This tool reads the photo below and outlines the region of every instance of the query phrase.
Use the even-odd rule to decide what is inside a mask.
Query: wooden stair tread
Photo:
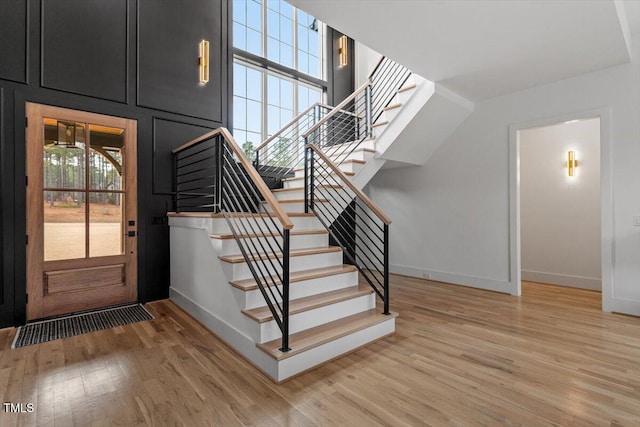
[[[374,153],[375,153],[375,150],[370,148],[364,147],[356,148],[352,150],[354,151],[350,151],[347,149],[339,150],[339,149],[344,147],[338,147],[334,150],[331,149],[333,148],[325,149],[324,151],[327,156],[336,155],[334,154],[345,155],[350,154],[361,151],[365,152]],[[333,153],[331,152],[334,151]],[[339,153],[337,152],[340,151]]]
[[[222,214],[218,213],[204,212],[182,212],[178,213],[174,212],[168,212],[167,215],[169,217],[185,217],[208,218],[225,218]],[[228,215],[232,217],[241,217],[245,216],[256,217],[262,216],[271,217],[276,217],[276,213],[263,213],[259,214],[255,213],[233,213]],[[315,217],[315,214],[311,213],[303,213],[294,212],[290,213],[287,213],[287,216],[292,217]]]
[[[281,352],[280,348],[282,344],[281,339],[274,340],[263,344],[256,344],[256,346],[270,356],[279,361],[343,337],[356,332],[397,317],[397,313],[392,312],[388,315],[384,315],[377,309],[372,309],[366,311],[290,335],[289,340],[289,346],[291,350],[287,352]]]
[[[338,166],[349,163],[362,164],[366,164],[366,161],[362,160],[354,159],[348,159],[343,161],[338,165]],[[304,170],[304,168],[298,168],[294,169],[294,172],[299,172]],[[333,175],[333,174],[334,173],[330,174]]]
[[[387,111],[398,108],[402,106],[402,104],[398,103],[387,106],[388,107],[383,108],[383,111]]]
[[[369,285],[356,285],[351,287],[322,293],[289,301],[289,314],[292,315],[348,300],[371,294],[373,291]],[[264,306],[242,311],[243,314],[260,323],[264,323],[273,320],[273,316],[268,306]]]
[[[328,247],[311,248],[299,249],[290,251],[290,257],[311,255],[338,252],[342,251],[342,248],[338,246],[326,246]],[[239,254],[234,255],[227,255],[219,256],[218,258],[223,261],[231,263],[241,263],[245,262],[243,255]],[[265,259],[274,258],[276,255],[279,259],[282,255],[280,252],[276,254],[265,254],[263,253],[257,254],[255,255],[261,259]]]
[[[319,268],[298,271],[290,273],[290,283],[294,283],[312,279],[331,276],[346,273],[357,271],[357,268],[351,265],[343,264],[343,265]],[[228,282],[233,286],[244,291],[248,291],[258,289],[257,282],[253,279],[247,279]]]
[[[289,232],[291,236],[309,235],[320,234],[328,234],[328,231],[325,229],[297,230],[293,229]],[[209,237],[214,239],[225,240],[234,239],[234,235],[231,233],[226,233],[222,234],[210,234]],[[248,234],[240,234],[239,237],[244,238],[266,237],[270,237],[273,235],[266,233],[252,233]],[[275,230],[273,236],[278,234]]]
[[[416,88],[416,85],[414,84],[407,86],[401,88],[397,90],[397,93],[401,93],[412,89]]]
[[[386,121],[381,121],[383,122],[376,123],[371,126],[373,128],[383,126],[388,124],[390,122]]]

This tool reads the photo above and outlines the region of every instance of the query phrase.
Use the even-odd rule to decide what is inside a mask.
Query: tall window
[[[269,136],[276,132],[313,103],[322,101],[326,86],[325,78],[324,25],[308,14],[291,6],[283,0],[233,0],[233,27],[234,61],[233,134],[246,153],[253,157],[253,149]]]

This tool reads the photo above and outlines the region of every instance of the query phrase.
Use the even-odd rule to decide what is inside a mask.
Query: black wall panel
[[[329,81],[329,103],[332,105],[337,105],[354,91],[355,81],[355,44],[353,40],[348,38],[347,46],[348,60],[346,66],[340,66],[338,54],[339,39],[343,34],[333,29],[328,29],[328,33],[329,53],[328,57]]]
[[[27,4],[26,0],[0,0],[0,59],[0,79],[4,79],[19,82],[26,83],[27,79],[27,46],[26,48],[28,27],[27,22]]]
[[[199,126],[175,121],[158,118],[154,118],[153,125],[153,193],[168,193],[173,191],[173,175],[165,172],[173,170],[172,150],[185,143],[202,135],[207,132],[213,129],[209,127]]]
[[[223,122],[223,100],[222,93],[226,88],[225,70],[226,66],[221,59],[223,43],[227,42],[222,33],[223,17],[221,0],[139,0],[138,13],[138,105],[155,109],[214,121]],[[210,81],[206,84],[199,84],[199,42],[204,39],[210,41]]]
[[[93,97],[126,103],[127,95],[128,10],[127,0],[42,0],[42,86]]]

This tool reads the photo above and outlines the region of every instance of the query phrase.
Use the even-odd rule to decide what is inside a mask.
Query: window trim
[[[262,68],[292,79],[314,86],[326,92],[328,88],[328,82],[325,80],[319,79],[289,67],[284,66],[266,58],[251,53],[235,47],[233,49],[233,60],[243,62],[258,68]]]

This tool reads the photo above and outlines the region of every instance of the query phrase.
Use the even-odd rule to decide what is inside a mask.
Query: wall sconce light
[[[346,35],[342,35],[338,40],[339,44],[338,50],[339,60],[339,65],[340,67],[348,65],[347,37]]]
[[[568,176],[572,177],[575,176],[575,170],[578,166],[578,162],[575,158],[575,152],[573,151],[568,151],[568,160],[567,162]]]
[[[199,82],[205,84],[209,82],[209,41],[205,40],[202,40],[199,45]]]

